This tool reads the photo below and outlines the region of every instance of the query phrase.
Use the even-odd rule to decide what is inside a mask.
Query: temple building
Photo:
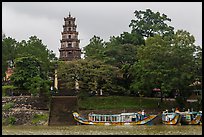
[[[71,16],[70,12],[69,15],[69,16],[65,18],[64,19],[63,32],[61,32],[62,36],[62,39],[60,40],[61,46],[59,50],[60,54],[59,59],[61,61],[71,61],[79,59],[81,59],[81,50],[79,47],[80,40],[78,38],[78,34],[79,34],[76,30],[77,26],[75,23],[75,18]],[[75,80],[75,86],[71,89],[66,87],[66,83],[68,82],[62,80],[62,78],[57,76],[57,69],[55,69],[54,84],[54,88],[59,90],[58,94],[60,95],[67,96],[71,96],[76,95],[76,93],[79,89],[79,84],[77,80]]]
[[[81,49],[79,47],[80,40],[78,38],[78,34],[80,34],[76,31],[77,25],[75,25],[75,19],[73,16],[72,18],[69,12],[69,16],[65,18],[64,17],[65,24],[63,26],[62,38],[60,41],[61,45],[61,48],[59,49],[60,55],[59,60],[64,61],[70,61],[78,59],[81,59]]]

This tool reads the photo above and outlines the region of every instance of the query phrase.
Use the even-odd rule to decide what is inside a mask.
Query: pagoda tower
[[[64,61],[70,61],[78,59],[81,59],[81,49],[79,47],[80,40],[78,38],[78,34],[80,34],[76,31],[77,25],[75,25],[75,18],[71,17],[70,12],[69,15],[67,18],[64,18],[65,24],[63,26],[62,38],[60,41],[61,45],[61,48],[59,49],[60,55],[59,60]]]

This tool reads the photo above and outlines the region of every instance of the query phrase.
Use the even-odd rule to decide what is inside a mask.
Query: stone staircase
[[[76,96],[52,96],[50,103],[49,117],[48,124],[50,126],[56,126],[63,125],[61,126],[70,125],[77,125],[77,123],[74,119],[72,113],[74,111],[78,111],[77,98]]]

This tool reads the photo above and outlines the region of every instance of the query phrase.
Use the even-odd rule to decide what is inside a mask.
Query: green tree
[[[41,70],[44,74],[44,76],[45,78],[47,74],[51,69],[51,62],[57,60],[53,51],[48,50],[46,45],[44,45],[40,39],[35,36],[31,36],[28,41],[23,40],[18,44],[17,49],[17,58],[22,57],[33,56],[39,59],[42,63]]]
[[[37,58],[42,62],[41,69],[42,72],[45,78],[46,78],[49,71],[52,71],[53,66],[52,64],[54,63],[51,63],[57,60],[57,59],[55,55],[52,50],[47,49],[47,46],[42,43],[42,40],[41,40],[35,36],[31,36],[28,41],[23,40],[20,42],[18,42],[14,39],[9,37],[2,40],[2,77],[5,76],[5,72],[8,65],[7,61],[12,60],[12,61],[17,58],[32,56],[36,57]]]
[[[106,43],[106,45],[104,53],[105,58],[104,59],[105,63],[118,67],[120,69],[122,73],[122,77],[121,77],[118,79],[117,80],[118,84],[123,86],[125,88],[126,92],[127,93],[131,91],[129,89],[130,85],[131,81],[132,83],[133,78],[129,70],[132,66],[137,60],[136,56],[138,47],[144,44],[144,39],[139,35],[135,33],[131,33],[125,32],[119,36],[115,37],[114,36],[110,38],[110,41]]]
[[[195,69],[196,73],[195,71],[196,75],[197,76],[195,76],[197,80],[201,81],[202,83],[202,48],[199,46],[196,47],[195,58]]]
[[[164,36],[165,35],[169,35],[174,33],[173,30],[174,28],[171,26],[167,25],[166,21],[170,21],[172,20],[168,18],[167,15],[163,14],[162,15],[158,12],[154,12],[150,9],[146,9],[146,11],[139,11],[137,10],[134,12],[135,16],[136,19],[131,20],[129,27],[131,27],[133,32],[136,32],[140,34],[144,37],[151,37],[157,34],[158,35]]]
[[[100,90],[107,93],[112,94],[119,92],[118,88],[119,86],[115,84],[115,78],[119,76],[119,71],[117,68],[110,65],[105,64],[102,62],[98,60],[87,60],[89,59],[81,60],[83,59],[75,61],[69,62],[59,62],[58,72],[58,76],[65,84],[66,82],[66,87],[69,89],[74,89],[75,87],[75,81],[77,80],[79,83],[80,93],[84,93],[95,92],[99,93]]]
[[[144,45],[145,40],[144,39],[139,33],[135,32],[130,32],[132,33],[126,32],[122,32],[124,33],[120,34],[120,36],[114,37],[114,36],[111,38],[110,38],[110,41],[113,42],[113,40],[115,40],[114,42],[117,42],[117,44],[125,44],[140,45]],[[114,39],[112,39],[112,38],[116,38]]]
[[[85,54],[85,58],[97,59],[101,60],[103,58],[103,54],[105,45],[105,43],[99,36],[95,36],[94,34],[93,38],[90,39],[90,43],[85,47],[84,48]]]
[[[37,94],[41,95],[49,91],[49,87],[50,83],[47,79],[46,80],[42,74],[41,67],[42,63],[36,58],[31,56],[32,57],[23,57],[15,59],[15,64],[14,73],[15,74],[11,75],[11,81],[13,84],[13,85],[17,87],[21,90],[25,90],[32,94],[37,95]]]
[[[135,79],[131,86],[135,91],[143,91],[147,94],[150,94],[153,88],[160,88],[162,92],[170,93],[171,90],[178,90],[183,97],[187,96],[189,89],[189,85],[195,77],[195,70],[194,72],[195,66],[195,57],[194,55],[196,50],[196,46],[194,44],[194,37],[187,32],[182,30],[179,30],[171,37],[172,41],[169,41],[164,37],[157,35],[153,37],[147,38],[146,42],[146,46],[138,48],[138,52],[137,56],[138,62],[134,64],[133,70],[132,71],[135,77]]]
[[[84,49],[85,51],[85,55],[86,59],[96,59],[104,62],[105,63],[119,68],[123,74],[120,78],[116,80],[119,85],[123,85],[127,92],[129,89],[129,83],[130,85],[132,79],[130,75],[129,74],[129,68],[133,65],[136,60],[136,55],[137,47],[142,44],[144,44],[144,38],[139,35],[135,33],[131,33],[125,32],[119,36],[115,37],[116,36],[110,37],[110,42],[103,42],[103,40],[98,37],[94,36],[90,41],[90,45],[89,43]]]
[[[10,37],[4,37],[2,40],[2,78],[5,77],[5,72],[9,64],[8,65],[8,61],[13,61],[16,57],[16,51],[17,41],[14,39]]]
[[[155,37],[151,37],[146,40],[146,46],[141,46],[143,47],[138,48],[137,58],[138,60],[130,71],[133,72],[134,77],[134,81],[131,85],[133,91],[142,93],[149,97],[153,88],[162,88],[163,91],[169,90],[168,84],[168,76],[171,71],[167,69],[171,69],[168,65],[168,55],[169,57],[171,53],[170,50],[170,46],[167,45],[168,42],[164,41],[161,36],[157,35]]]

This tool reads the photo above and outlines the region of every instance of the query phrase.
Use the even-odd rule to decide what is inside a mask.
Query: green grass
[[[14,125],[16,121],[16,118],[14,116],[10,116],[7,118],[2,118],[2,125]]]
[[[36,124],[40,122],[47,121],[48,119],[48,114],[35,114],[33,117],[32,122],[31,120],[32,124]]]
[[[9,90],[13,91],[18,87],[16,87],[12,85],[4,85],[6,86],[2,86],[2,96],[7,96],[7,91]]]
[[[138,97],[120,96],[114,96],[102,97],[98,97],[94,96],[96,97],[88,97],[81,100],[79,100],[79,109],[93,110],[96,109],[122,109],[126,108],[129,109],[133,109],[150,108],[157,108],[157,104],[160,99],[158,98],[142,98]],[[169,103],[164,103],[165,106],[169,105],[167,104]]]

